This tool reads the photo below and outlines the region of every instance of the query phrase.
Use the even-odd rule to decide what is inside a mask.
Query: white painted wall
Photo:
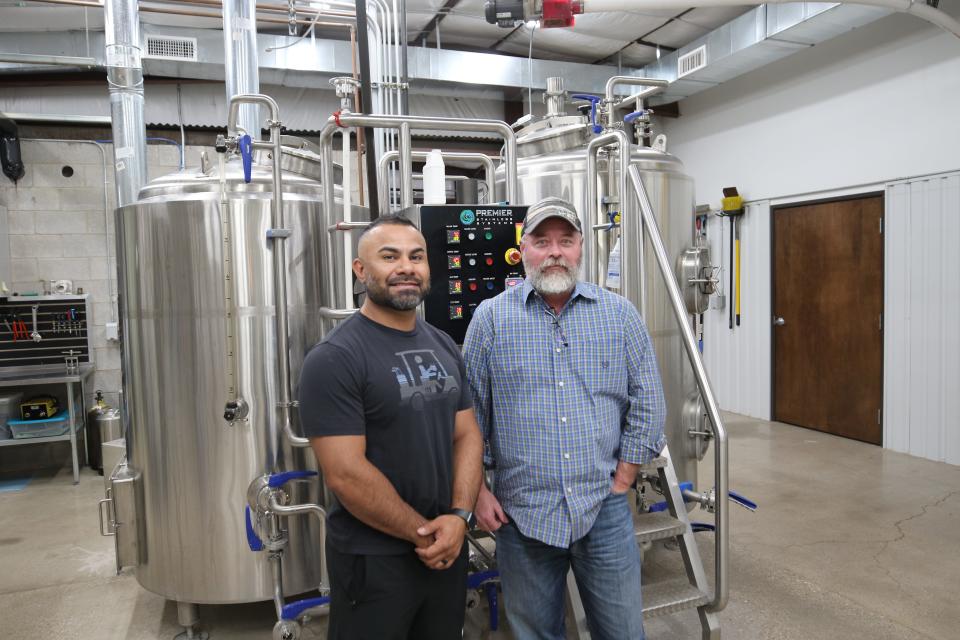
[[[718,206],[723,186],[737,185],[748,200],[759,200],[955,170],[960,166],[960,40],[911,16],[895,14],[681,101],[679,119],[660,119],[669,141],[669,150],[680,157],[697,183],[697,202]],[[960,0],[943,1],[940,6],[953,15],[960,15]]]
[[[768,420],[771,400],[770,206],[887,189],[885,326],[884,441],[887,448],[960,465],[960,338],[955,327],[960,310],[955,244],[960,213],[960,179],[942,177],[960,167],[960,41],[906,15],[893,15],[685,100],[680,106],[681,118],[663,123],[671,151],[680,157],[697,183],[697,202],[718,207],[723,187],[735,185],[751,203],[742,224],[743,291],[741,328],[728,330],[726,310],[708,310],[705,320],[705,359],[722,408]],[[726,250],[727,231],[715,217],[708,228],[715,264]],[[940,3],[951,15],[960,15],[960,0]]]

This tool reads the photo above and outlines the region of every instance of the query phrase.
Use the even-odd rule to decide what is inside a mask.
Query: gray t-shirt
[[[453,480],[452,447],[456,412],[473,406],[460,352],[449,336],[418,318],[414,331],[398,331],[375,322],[358,312],[342,323],[308,354],[301,373],[299,389],[299,413],[306,436],[362,435],[366,437],[366,458],[389,479],[402,499],[428,520],[440,515],[450,507]],[[328,539],[335,549],[344,553],[385,555],[408,553],[414,545],[364,525],[336,501],[328,511]]]

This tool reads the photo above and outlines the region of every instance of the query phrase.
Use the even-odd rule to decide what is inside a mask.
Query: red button
[[[477,283],[473,282],[472,281],[469,285],[469,289],[472,291],[476,291],[477,289]]]
[[[494,263],[494,261],[492,257],[487,257],[485,261],[488,266],[492,266]]]

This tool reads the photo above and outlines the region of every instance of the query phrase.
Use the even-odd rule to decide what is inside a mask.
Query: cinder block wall
[[[6,239],[0,238],[0,261],[5,249],[9,249],[9,271],[2,275],[11,291],[27,292],[41,290],[41,280],[68,279],[91,295],[93,313],[92,334],[96,371],[83,401],[91,406],[94,390],[102,389],[109,403],[116,406],[121,385],[119,343],[106,341],[105,324],[117,319],[116,293],[117,280],[113,213],[116,205],[112,144],[45,141],[22,141],[21,150],[27,174],[16,184],[0,175],[0,224],[5,208],[7,221]],[[179,148],[168,144],[148,144],[148,174],[150,179],[178,170]],[[199,165],[199,153],[204,147],[187,146],[186,166]]]

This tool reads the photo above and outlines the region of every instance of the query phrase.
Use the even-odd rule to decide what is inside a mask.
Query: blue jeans
[[[627,496],[611,494],[604,501],[595,523],[588,534],[567,548],[553,547],[522,535],[512,522],[501,527],[496,536],[496,551],[501,577],[504,604],[511,629],[517,640],[561,640],[565,639],[564,598],[567,571],[572,567],[593,640],[643,640],[641,589],[641,563]]]

